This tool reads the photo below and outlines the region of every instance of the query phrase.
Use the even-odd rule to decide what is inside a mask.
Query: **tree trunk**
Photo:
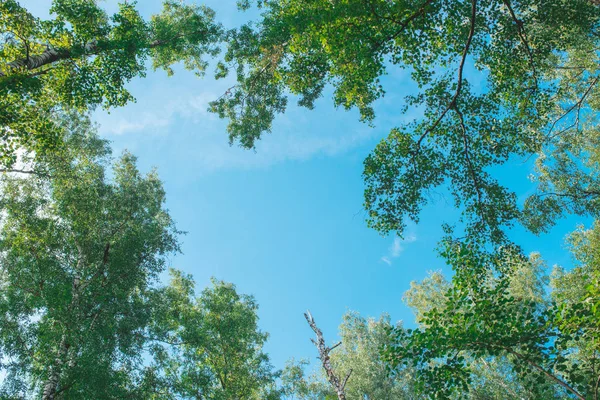
[[[89,56],[97,53],[98,51],[106,48],[106,46],[99,45],[98,40],[93,40],[82,47],[78,46],[68,49],[63,49],[49,48],[41,54],[24,58],[10,62],[7,66],[9,71],[21,68],[25,68],[28,70],[33,70],[58,61],[68,59],[80,55]],[[154,48],[165,44],[165,41],[155,40],[143,46],[147,48]],[[0,77],[3,77],[7,75],[0,70]],[[103,42],[105,45],[109,42]]]
[[[51,371],[48,378],[45,383],[42,395],[42,400],[54,400],[56,395],[59,390],[60,380],[60,376],[63,371],[64,360],[68,358],[69,349],[70,345],[67,341],[66,333],[63,333],[59,346],[58,352],[54,364],[50,367]],[[75,274],[72,281],[72,295],[69,307],[69,312],[72,313],[74,308],[78,306],[81,286],[81,279],[79,275],[83,267],[83,251],[80,245],[76,242],[76,246],[79,254],[77,265],[75,269]],[[72,368],[74,365],[74,360],[70,359],[67,368]]]
[[[66,335],[63,334],[57,355],[53,366],[51,366],[51,371],[43,387],[42,400],[54,400],[57,392],[59,388],[60,380],[60,376],[62,371],[63,361],[68,352],[68,346],[67,342]]]
[[[68,58],[71,53],[69,50],[53,49],[48,49],[39,55],[21,59],[12,62],[8,64],[9,69],[15,69],[24,67],[29,70],[36,69],[45,65],[50,64],[59,60]]]
[[[346,384],[352,372],[351,369],[342,382],[335,374],[331,365],[329,353],[335,348],[341,344],[341,342],[331,347],[327,347],[321,330],[317,326],[309,310],[304,315],[308,323],[317,336],[317,340],[311,339],[319,351],[319,358],[326,373],[328,380],[333,387],[339,400],[346,400],[345,389]]]
[[[91,55],[98,51],[99,48],[97,40],[92,40],[84,46],[76,46],[75,48],[65,49],[49,48],[41,54],[20,59],[12,62],[7,65],[9,70],[12,70],[20,68],[25,68],[28,70],[33,70],[52,63],[69,58],[80,53],[84,55]],[[0,72],[0,77],[5,75],[4,73]]]

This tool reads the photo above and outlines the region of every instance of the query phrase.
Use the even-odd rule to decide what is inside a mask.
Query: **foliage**
[[[181,61],[186,68],[201,74],[207,65],[203,55],[215,56],[218,51],[217,45],[222,36],[222,28],[213,21],[214,13],[210,9],[173,0],[165,0],[162,12],[145,21],[135,7],[135,3],[121,2],[118,12],[110,16],[93,0],[54,0],[51,7],[52,19],[44,20],[33,16],[15,0],[3,0],[0,5],[0,164],[6,168],[12,167],[17,159],[17,150],[22,148],[39,153],[54,151],[61,145],[61,129],[54,122],[51,115],[58,109],[72,109],[83,111],[98,106],[108,108],[121,106],[135,99],[124,86],[132,78],[145,76],[147,58],[152,60],[153,69],[163,69],[172,74],[172,66]]]
[[[155,172],[144,176],[135,168],[135,157],[126,153],[113,164],[111,180],[106,175],[105,168],[110,162],[110,151],[106,143],[96,137],[87,120],[72,116],[67,125],[72,126],[65,136],[67,147],[44,162],[52,174],[51,179],[38,175],[20,176],[2,175],[1,182],[0,206],[3,211],[0,232],[0,350],[7,377],[4,381],[5,390],[19,393],[33,389],[39,398],[52,398],[59,393],[68,393],[70,398],[108,398],[123,397],[135,380],[134,367],[138,364],[143,342],[138,335],[147,323],[149,317],[146,305],[151,285],[165,266],[165,256],[178,250],[175,227],[164,207],[164,192]]]
[[[171,284],[158,294],[151,331],[157,342],[153,347],[155,367],[162,371],[165,380],[172,389],[172,394],[186,398],[223,400],[230,399],[279,399],[279,392],[275,385],[276,374],[262,348],[269,336],[258,329],[257,304],[252,296],[238,294],[234,285],[213,279],[211,287],[205,289],[198,298],[194,298],[194,283],[190,276],[171,269]]]
[[[257,305],[252,297],[238,294],[233,285],[215,280],[196,300],[193,296],[194,283],[189,276],[173,270],[171,285],[164,287],[158,286],[159,276],[166,268],[168,256],[178,251],[177,230],[164,207],[165,193],[155,171],[143,176],[137,169],[134,157],[128,153],[113,162],[107,142],[98,138],[88,118],[75,113],[61,116],[54,122],[64,130],[65,145],[57,152],[31,158],[25,167],[31,174],[4,173],[1,178],[0,263],[0,371],[6,377],[0,380],[0,398],[83,399],[119,399],[126,398],[155,399],[184,398],[213,399],[279,399],[280,393],[274,382],[277,376],[261,348],[268,336],[257,328]]]
[[[412,375],[409,370],[403,371],[400,376],[392,377],[388,373],[386,365],[380,356],[380,350],[385,344],[389,344],[388,330],[392,328],[389,316],[383,315],[378,319],[365,319],[355,312],[347,312],[343,317],[339,330],[341,345],[331,352],[331,362],[334,369],[339,376],[345,377],[351,371],[346,387],[346,397],[350,400],[377,399],[417,399],[412,389]],[[307,399],[337,398],[323,374],[307,376],[304,371],[309,364],[304,361],[296,362],[290,361],[283,372],[283,381],[286,394],[295,399]],[[403,329],[398,325],[396,329]]]
[[[599,354],[597,319],[582,311],[589,308],[580,301],[569,303],[562,300],[558,292],[550,299],[547,294],[539,256],[528,259],[516,247],[504,247],[494,255],[480,253],[465,243],[446,243],[443,254],[455,271],[450,287],[443,293],[445,301],[441,308],[435,305],[422,313],[420,328],[413,330],[393,330],[394,343],[384,351],[385,357],[393,368],[410,366],[417,369],[418,390],[432,398],[447,398],[454,395],[467,393],[481,382],[481,375],[477,368],[483,362],[495,362],[506,371],[503,386],[512,388],[515,398],[568,398],[574,396],[581,399],[595,398],[600,371],[596,363]],[[566,281],[578,277],[577,272],[563,272],[554,275],[553,286],[564,287]]]
[[[591,151],[598,148],[586,138],[596,136],[589,123],[597,104],[598,61],[597,56],[599,9],[591,0],[473,0],[468,2],[433,0],[319,0],[308,2],[297,0],[258,1],[264,12],[258,24],[244,26],[231,38],[223,67],[236,73],[238,84],[212,105],[213,111],[229,119],[230,139],[250,148],[264,131],[269,131],[275,114],[284,112],[289,94],[299,96],[299,104],[311,109],[327,85],[332,85],[334,105],[359,109],[362,121],[374,121],[373,103],[386,93],[380,79],[388,70],[406,69],[419,89],[415,95],[408,95],[398,114],[411,110],[424,110],[421,117],[403,126],[394,128],[365,161],[365,201],[369,225],[383,233],[403,231],[407,217],[418,222],[420,209],[429,202],[427,192],[448,183],[456,204],[464,210],[467,234],[502,242],[506,239],[502,229],[520,219],[533,231],[545,230],[564,212],[597,212],[587,204],[597,202],[596,181],[584,180],[572,186],[566,173],[580,165],[568,162],[569,150],[563,144],[576,142]],[[540,152],[538,163],[540,186],[520,212],[516,195],[495,178],[489,169],[520,156],[529,156]]]

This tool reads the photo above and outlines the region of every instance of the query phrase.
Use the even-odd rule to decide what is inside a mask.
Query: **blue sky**
[[[391,71],[384,81],[388,95],[376,104],[377,116],[374,129],[358,122],[358,113],[333,108],[329,95],[320,100],[313,111],[291,107],[287,114],[277,119],[272,133],[262,138],[255,152],[228,145],[225,122],[206,112],[208,102],[218,97],[228,86],[227,82],[200,79],[178,68],[173,78],[160,71],[127,85],[138,102],[110,112],[99,111],[94,114],[102,136],[112,141],[116,155],[126,148],[137,156],[142,170],[158,169],[167,193],[167,205],[179,228],[189,233],[182,238],[184,254],[172,257],[172,266],[193,274],[199,290],[208,284],[211,276],[236,284],[240,292],[254,295],[259,304],[260,327],[271,334],[267,349],[275,366],[281,368],[289,357],[315,359],[317,352],[308,339],[313,335],[302,314],[308,308],[329,340],[333,343],[343,312],[354,309],[365,316],[377,316],[385,312],[409,325],[413,324],[413,314],[400,300],[411,281],[423,279],[429,270],[446,269],[434,249],[442,233],[440,225],[443,221],[454,222],[459,217],[450,200],[439,200],[425,209],[419,225],[410,224],[404,240],[392,236],[384,237],[366,227],[362,203],[362,162],[375,145],[393,127],[417,115],[399,115],[402,97],[413,90],[407,73]],[[547,235],[537,238],[518,229],[513,234],[527,251],[540,250],[549,265],[571,263],[563,247],[564,235],[575,228],[577,220],[571,217]],[[500,172],[502,179],[524,195],[532,185],[526,181],[529,165],[518,162]],[[217,11],[217,19],[230,28],[246,17],[237,13],[234,1],[208,0],[204,3]],[[21,2],[38,16],[46,15],[51,0],[30,0]],[[144,0],[138,5],[146,16],[160,9],[160,0]],[[101,2],[109,10],[116,10],[116,1]]]

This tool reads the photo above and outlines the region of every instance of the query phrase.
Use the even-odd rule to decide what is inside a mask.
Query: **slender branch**
[[[353,371],[353,369],[350,369],[350,370],[346,376],[342,384],[342,389],[345,389],[346,384],[351,375]]]
[[[522,360],[540,372],[548,378],[552,380],[561,386],[581,400],[585,400],[585,397],[578,392],[572,387],[562,380],[547,371],[539,365],[535,363],[528,358],[521,354],[512,350],[511,348],[500,346],[509,353]]]
[[[534,60],[533,53],[530,46],[523,28],[523,20],[518,19],[511,5],[509,0],[503,0],[503,3],[506,5],[513,20],[517,26],[518,34],[527,52],[529,57],[532,70],[533,77],[535,82],[535,87],[538,88],[538,82],[537,73]]]
[[[331,350],[339,345],[339,343],[332,347],[327,347],[321,330],[317,326],[309,310],[304,314],[304,315],[309,325],[316,335],[317,340],[311,339],[319,351],[319,358],[326,373],[328,380],[335,390],[339,400],[346,400],[345,389],[346,384],[351,372],[347,375],[343,382],[341,382],[338,376],[334,373],[329,354]]]
[[[373,52],[378,51],[383,45],[385,43],[395,39],[405,30],[412,21],[425,13],[425,9],[433,0],[426,0],[419,8],[419,9],[403,21],[399,21],[392,18],[381,16],[375,12],[375,10],[370,1],[372,13],[378,18],[385,19],[400,25],[400,28],[393,34],[381,41],[373,48]]]
[[[477,200],[480,207],[477,207],[477,211],[483,223],[485,223],[485,216],[481,207],[483,203],[483,198],[480,185],[480,182],[474,169],[472,161],[470,155],[470,151],[469,147],[468,136],[463,114],[456,106],[455,111],[459,117],[459,121],[461,129],[463,141],[463,152],[469,173],[477,194]]]
[[[32,170],[12,169],[0,169],[0,173],[19,173],[32,175],[41,176],[47,176],[37,171]]]
[[[425,137],[431,133],[439,124],[445,116],[455,105],[461,93],[463,82],[463,73],[466,61],[475,32],[477,4],[477,0],[472,0],[470,24],[470,29],[459,66],[458,70],[457,85],[455,92],[450,102],[449,102],[444,110],[434,122],[420,137],[417,142],[417,149],[419,149],[421,144]]]
[[[572,111],[576,108],[580,109],[583,103],[594,87],[600,80],[600,75],[595,77],[595,78],[579,100],[566,111],[558,118],[553,122],[547,135],[547,138],[552,138],[551,134],[555,127],[558,122],[565,117]]]
[[[561,386],[581,400],[585,400],[585,397],[578,392],[572,387],[568,384],[556,376],[547,371],[542,367],[534,362],[524,355],[515,351],[511,348],[506,346],[495,343],[483,342],[473,342],[474,345],[481,346],[485,348],[496,347],[497,349],[501,349],[512,355],[525,362],[548,378]]]

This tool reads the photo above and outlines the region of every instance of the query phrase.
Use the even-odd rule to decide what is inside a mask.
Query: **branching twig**
[[[426,0],[421,6],[418,10],[408,17],[403,21],[399,21],[392,18],[384,17],[377,14],[371,4],[372,11],[377,18],[382,18],[390,21],[400,25],[400,28],[393,34],[387,37],[374,47],[372,51],[375,52],[379,50],[385,43],[395,39],[403,32],[412,21],[425,13],[425,9],[433,0]]]
[[[518,19],[511,5],[509,0],[503,0],[503,3],[506,5],[513,20],[517,26],[518,34],[527,52],[529,57],[536,88],[538,87],[538,81],[536,69],[534,60],[533,53],[530,46],[523,28],[523,22]]]
[[[463,52],[460,64],[459,64],[456,90],[450,102],[449,102],[444,110],[434,122],[420,137],[417,142],[417,153],[421,143],[427,135],[429,135],[439,124],[445,116],[456,104],[462,90],[463,78],[463,72],[472,41],[475,33],[475,29],[477,5],[477,0],[472,0],[471,16],[470,23],[470,30]]]
[[[551,138],[555,137],[551,135],[557,123],[562,119],[568,115],[572,111],[576,108],[581,109],[583,103],[594,87],[600,80],[600,75],[595,77],[595,78],[579,100],[559,117],[555,120],[551,126],[547,135],[547,138]]]
[[[331,347],[327,347],[321,330],[317,326],[309,310],[304,314],[304,315],[309,325],[316,335],[317,340],[311,339],[319,351],[319,358],[326,373],[328,379],[335,391],[339,400],[346,400],[345,389],[346,384],[352,372],[351,369],[342,382],[334,372],[330,360],[329,353],[335,348],[339,346],[341,342]]]

